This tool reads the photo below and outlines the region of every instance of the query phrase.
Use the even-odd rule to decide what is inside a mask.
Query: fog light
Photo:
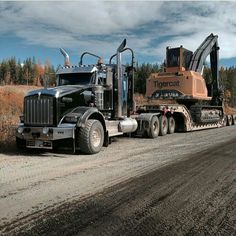
[[[17,132],[20,134],[22,134],[24,130],[24,128],[22,127],[18,127]]]
[[[48,127],[44,127],[42,132],[44,133],[42,134],[48,134],[49,130],[49,128]]]

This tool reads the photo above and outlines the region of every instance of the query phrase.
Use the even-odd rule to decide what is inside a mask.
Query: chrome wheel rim
[[[153,124],[153,130],[155,133],[158,132],[159,129],[158,124],[159,123],[155,122]]]
[[[91,137],[91,142],[94,147],[98,147],[100,145],[102,134],[101,135],[101,131],[100,129],[96,129],[94,130],[93,131]]]

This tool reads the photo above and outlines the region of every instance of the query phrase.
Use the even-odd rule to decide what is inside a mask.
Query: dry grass
[[[225,108],[225,113],[228,114],[232,114],[236,115],[236,108],[229,107],[226,103]]]
[[[19,117],[22,113],[23,107],[23,99],[24,95],[30,90],[35,89],[38,87],[30,86],[26,86],[20,85],[22,86],[0,86],[0,151],[8,150],[15,147],[15,128],[17,125],[19,121]]]

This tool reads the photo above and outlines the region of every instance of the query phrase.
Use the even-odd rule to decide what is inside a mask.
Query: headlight
[[[20,134],[22,134],[24,130],[24,128],[22,127],[18,127],[17,132]]]
[[[48,134],[49,132],[49,128],[48,127],[44,127],[42,131],[44,135],[45,134]]]

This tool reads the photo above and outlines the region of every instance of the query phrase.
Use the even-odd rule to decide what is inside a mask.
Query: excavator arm
[[[216,35],[210,34],[202,43],[197,49],[194,53],[190,62],[189,70],[191,70],[201,73],[205,61],[208,55],[210,55],[210,57],[211,63],[214,68],[214,71],[218,71],[218,59],[219,57],[218,52],[219,48],[218,43],[218,36]],[[218,74],[215,74],[215,78],[217,75]]]
[[[212,80],[211,89],[211,97],[212,95],[214,102],[212,103],[216,103],[218,104],[221,102],[219,101],[223,99],[222,93],[222,89],[220,88],[219,81],[219,55],[218,36],[216,35],[210,34],[202,43],[197,49],[194,53],[190,62],[189,70],[195,71],[202,74],[202,72],[204,67],[204,63],[208,55],[210,55],[210,60],[212,76],[213,82]]]

